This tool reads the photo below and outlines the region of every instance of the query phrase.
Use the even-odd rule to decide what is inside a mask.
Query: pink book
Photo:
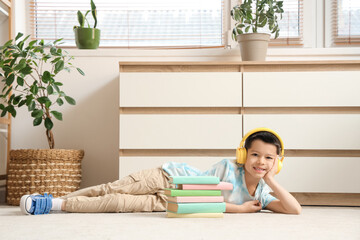
[[[233,185],[231,183],[225,182],[221,182],[218,184],[180,184],[178,185],[178,189],[187,190],[231,190],[233,189]]]
[[[170,202],[181,203],[200,202],[224,202],[224,197],[222,196],[179,196],[175,197],[167,196],[167,201]]]

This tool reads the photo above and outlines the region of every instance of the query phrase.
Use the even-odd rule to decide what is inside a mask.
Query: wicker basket
[[[38,193],[42,194],[46,192],[51,194],[55,197],[59,197],[75,191],[79,189],[81,180],[81,161],[84,155],[84,150],[47,149],[21,149],[19,150],[10,150],[10,160],[8,172],[7,189],[7,203],[11,205],[19,205],[21,196],[27,194]]]

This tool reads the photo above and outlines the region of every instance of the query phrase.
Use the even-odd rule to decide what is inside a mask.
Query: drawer
[[[223,157],[120,157],[120,165],[119,163],[120,168],[119,172],[120,174],[120,178],[124,177],[132,173],[146,169],[149,169],[159,167],[163,164],[167,162],[173,162],[186,163],[202,171],[205,171],[211,168],[212,165],[220,161],[225,158],[234,158],[232,157],[228,157]]]
[[[252,129],[260,127],[266,127],[272,129],[278,133],[284,142],[285,149],[350,149],[356,150],[360,149],[360,114],[348,114],[344,115],[334,114],[295,114],[291,115],[279,114],[275,115],[267,114],[255,114],[253,115],[244,115],[244,133],[246,133]]]
[[[120,107],[241,107],[242,103],[241,73],[237,72],[215,72],[211,73],[203,72],[188,72],[158,73],[151,72],[147,73],[120,73]]]
[[[244,107],[307,107],[345,106],[360,106],[360,95],[358,90],[360,89],[360,71],[336,71],[332,72],[245,72],[243,76],[244,78]]]
[[[360,193],[360,176],[357,171],[360,167],[360,158],[341,157],[315,157],[307,158],[293,157],[285,158],[284,161],[284,166],[280,173],[275,177],[280,184],[286,189],[291,192],[303,192],[336,193]]]
[[[242,130],[242,119],[241,115],[232,114],[222,115],[200,114],[201,115],[159,114],[155,115],[137,114],[120,115],[120,149],[235,149],[241,140]]]

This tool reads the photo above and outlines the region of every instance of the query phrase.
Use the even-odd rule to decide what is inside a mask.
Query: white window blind
[[[332,45],[360,45],[360,0],[333,0],[332,9],[332,22],[333,22]]]
[[[282,18],[279,23],[280,32],[278,38],[270,40],[270,46],[296,46],[294,45],[303,46],[303,0],[283,0],[283,5],[284,13],[282,14]]]
[[[284,13],[282,14],[282,18],[279,22],[279,26],[280,30],[278,39],[273,39],[273,35],[270,41],[269,46],[292,46],[296,45],[303,46],[303,28],[302,30],[303,22],[303,0],[283,0],[283,5]],[[258,30],[259,32],[266,33],[271,33],[266,27]],[[253,5],[255,8],[256,1],[253,1]]]
[[[224,0],[183,0],[179,1],[171,0],[109,0],[105,1],[95,0],[98,16],[98,27],[101,31],[101,36],[100,47],[154,48],[201,48],[224,47]],[[78,25],[77,18],[78,9],[84,13],[90,9],[90,0],[30,0],[30,14],[31,18],[30,23],[33,39],[55,40],[53,39],[63,38],[64,42],[63,46],[75,46],[73,26]],[[93,19],[90,12],[88,16],[91,28],[93,25]]]

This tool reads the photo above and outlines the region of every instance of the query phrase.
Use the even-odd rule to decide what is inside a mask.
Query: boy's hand
[[[261,202],[258,200],[252,200],[254,201],[249,201],[244,203],[241,205],[240,205],[242,209],[242,212],[247,213],[251,213],[258,212],[262,209]]]
[[[278,168],[278,162],[279,160],[277,156],[276,159],[275,158],[274,163],[271,169],[264,175],[263,179],[264,179],[267,184],[268,180],[270,180],[276,175]]]

